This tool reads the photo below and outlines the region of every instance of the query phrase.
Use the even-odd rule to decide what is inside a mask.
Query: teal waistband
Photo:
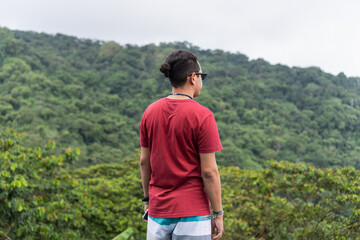
[[[156,218],[149,216],[152,220],[160,225],[169,225],[174,224],[180,222],[194,222],[203,221],[207,221],[211,220],[211,216],[209,215],[204,215],[200,216],[185,217],[177,218]]]

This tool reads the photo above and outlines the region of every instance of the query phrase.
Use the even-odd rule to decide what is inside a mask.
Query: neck
[[[191,97],[192,99],[194,94],[191,90],[184,88],[175,88],[173,87],[172,89],[172,93],[175,95],[171,95],[171,98],[184,99],[188,99],[188,97],[187,96],[177,95],[175,94],[185,94]]]
[[[175,96],[173,95],[178,96],[182,96],[186,97],[190,99],[192,99],[194,98],[186,94],[178,93],[170,93],[169,96]]]

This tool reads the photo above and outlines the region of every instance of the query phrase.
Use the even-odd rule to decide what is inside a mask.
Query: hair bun
[[[167,63],[165,63],[161,65],[160,70],[165,76],[165,77],[169,77],[169,73],[171,69],[171,66]]]

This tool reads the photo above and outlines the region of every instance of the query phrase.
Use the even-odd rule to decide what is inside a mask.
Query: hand
[[[214,235],[213,240],[216,240],[221,238],[223,233],[223,214],[217,216],[211,220],[212,228],[212,234],[215,234],[215,237]]]
[[[144,207],[144,213],[148,210],[149,206],[149,204],[145,204]],[[149,221],[145,220],[143,221],[147,222]]]

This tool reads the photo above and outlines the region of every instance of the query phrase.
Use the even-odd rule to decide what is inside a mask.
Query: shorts
[[[148,220],[147,233],[147,240],[211,240],[211,215],[204,215],[202,216],[187,217],[175,218],[154,218],[149,216]]]

